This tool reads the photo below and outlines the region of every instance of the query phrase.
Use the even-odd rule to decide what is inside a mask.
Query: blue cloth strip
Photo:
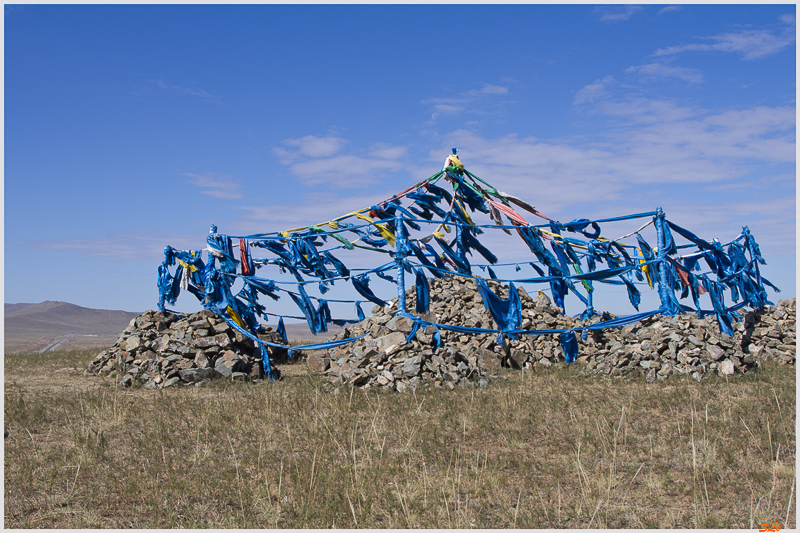
[[[493,221],[502,223],[500,212],[484,201],[492,195],[508,206],[510,202],[537,213],[532,206],[498,191],[464,169],[452,165],[403,192],[362,211],[375,221],[356,220],[356,212],[338,218],[327,230],[313,225],[287,234],[275,232],[240,237],[243,249],[234,254],[232,237],[211,230],[206,240],[209,252],[203,263],[201,251],[186,252],[166,247],[158,271],[159,309],[175,303],[183,287],[196,296],[206,307],[225,317],[226,309],[232,309],[252,331],[259,327],[257,317],[280,316],[278,331],[285,336],[284,315],[269,314],[258,301],[259,294],[277,300],[281,292],[290,294],[313,333],[327,331],[327,323],[345,324],[353,321],[332,317],[329,303],[354,303],[359,320],[364,318],[360,300],[328,300],[306,294],[305,285],[315,282],[323,296],[340,279],[352,284],[359,296],[379,305],[388,305],[369,288],[371,274],[395,282],[386,270],[397,269],[398,307],[405,311],[404,271],[414,275],[418,314],[429,310],[430,289],[424,270],[436,277],[455,275],[476,279],[483,300],[499,329],[468,328],[425,322],[414,316],[414,332],[422,323],[435,326],[438,346],[441,329],[466,333],[499,333],[498,342],[505,343],[507,336],[557,333],[568,363],[576,359],[579,342],[575,333],[624,325],[657,313],[674,314],[692,311],[702,316],[714,312],[723,333],[732,334],[733,322],[741,317],[735,311],[746,305],[758,309],[769,303],[765,287],[777,288],[760,274],[760,265],[767,264],[746,225],[735,239],[724,245],[717,240],[705,241],[686,229],[667,221],[662,210],[595,220],[578,218],[566,223],[551,220],[541,225],[476,225],[467,212],[490,213]],[[519,331],[521,305],[513,283],[548,283],[554,301],[562,308],[570,290],[587,308],[580,316],[586,320],[595,313],[592,306],[593,282],[625,286],[631,304],[638,312],[642,296],[636,285],[644,284],[643,267],[657,284],[662,307],[657,310],[565,330]],[[499,265],[496,256],[477,239],[487,229],[515,230],[545,270],[530,262],[539,277],[513,280],[499,279],[491,265]],[[657,254],[640,232],[635,233],[638,246],[600,239],[602,224],[654,216]],[[393,260],[375,269],[350,269],[333,253],[355,248],[388,254]],[[472,275],[472,266],[479,266],[491,279],[509,283],[509,298],[505,300],[489,289],[483,278]],[[445,240],[438,236],[408,237],[409,228],[419,232],[433,225],[445,224],[456,232]],[[296,281],[277,281],[253,275],[260,268],[269,266],[293,275]],[[714,311],[701,310],[699,292],[706,289]],[[252,259],[251,252],[258,247],[275,256],[268,259]],[[330,348],[339,342],[297,346],[294,350]],[[472,265],[468,258],[477,251],[489,264]],[[453,185],[453,194],[434,184],[443,177]],[[235,297],[230,291],[239,276],[245,284]],[[250,268],[246,277],[240,271],[240,255]],[[674,241],[673,232],[691,243],[678,246]],[[643,251],[644,264],[631,252],[638,247]],[[427,243],[435,237],[442,255]],[[279,285],[294,283],[297,291],[282,289]],[[725,289],[730,289],[731,306],[726,305]],[[678,301],[690,297],[695,309]],[[385,228],[396,237],[390,246]],[[520,263],[501,264],[520,271]],[[263,355],[270,344],[259,342]],[[552,240],[541,229],[557,234]],[[561,236],[562,232],[576,233],[575,237]],[[452,273],[443,258],[458,271]],[[183,271],[187,263],[195,272]],[[700,263],[709,268],[701,273]]]

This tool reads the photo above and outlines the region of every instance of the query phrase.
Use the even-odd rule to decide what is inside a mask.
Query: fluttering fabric
[[[715,314],[721,333],[731,335],[739,310],[747,306],[758,310],[769,303],[766,287],[780,291],[762,275],[760,267],[767,264],[747,225],[730,243],[704,239],[669,220],[661,210],[601,219],[575,218],[565,224],[546,216],[527,201],[500,191],[465,168],[454,150],[441,171],[384,201],[325,222],[289,230],[240,236],[221,235],[213,224],[206,238],[206,262],[200,250],[177,250],[167,245],[158,273],[159,309],[174,305],[182,290],[193,294],[205,308],[214,311],[260,345],[266,375],[274,378],[278,373],[269,362],[268,347],[282,346],[258,340],[257,334],[265,328],[259,321],[279,316],[277,330],[284,342],[289,343],[283,317],[304,320],[313,334],[328,332],[328,324],[343,325],[365,318],[361,303],[389,306],[382,292],[371,289],[370,281],[396,285],[399,313],[415,321],[409,342],[419,327],[433,326],[438,347],[442,330],[471,334],[498,333],[500,344],[521,335],[558,335],[567,363],[576,360],[580,344],[576,331],[584,341],[588,331],[621,326],[658,314],[694,312],[700,316]],[[521,304],[515,283],[544,287],[564,313],[570,295],[585,307],[579,315],[585,322],[594,316],[593,295],[603,284],[624,286],[634,314],[566,330],[522,330]],[[438,278],[449,275],[475,280],[482,299],[497,328],[469,328],[421,319],[430,310],[431,290],[426,274]],[[519,262],[500,263],[497,254],[479,239],[491,230],[518,237],[533,257]],[[382,258],[375,268],[353,268],[342,257],[355,250],[365,250]],[[260,296],[277,302],[287,293],[303,317],[268,311]],[[639,219],[640,228],[617,239],[608,239],[607,225]],[[641,312],[641,286],[659,290],[660,308]],[[415,315],[405,311],[405,273],[414,274]],[[355,291],[357,297],[343,300],[327,297],[338,280]],[[292,347],[290,351],[331,348],[354,340],[346,339]],[[523,265],[531,266],[536,276],[504,279],[502,268],[524,273]],[[487,278],[508,286],[508,299],[500,298],[486,283]],[[340,304],[350,304],[356,319],[336,317]],[[537,226],[529,223],[512,205],[545,221]],[[280,281],[274,274],[290,274],[295,281]],[[643,233],[655,229],[655,240],[648,240]],[[237,280],[242,289],[235,295],[231,292]],[[267,257],[254,257],[255,250],[266,252]],[[679,246],[672,233],[687,242]],[[308,294],[314,288],[320,295]]]

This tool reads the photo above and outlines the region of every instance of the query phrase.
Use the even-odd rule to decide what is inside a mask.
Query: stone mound
[[[144,383],[144,388],[164,388],[181,383],[188,384],[201,383],[216,378],[260,380],[264,377],[260,351],[253,341],[231,327],[212,312],[207,310],[192,314],[177,314],[151,310],[133,319],[111,348],[98,354],[88,365],[88,371],[96,374],[107,375],[117,372],[123,376],[119,385],[130,386],[135,382]],[[258,335],[261,340],[283,344],[283,339],[276,332],[269,331]],[[270,348],[273,362],[285,359],[287,350]]]
[[[417,387],[483,386],[503,367],[540,369],[566,363],[557,335],[522,336],[498,346],[496,334],[471,335],[440,329],[441,346],[436,350],[433,326],[418,329],[410,343],[404,342],[414,326],[411,320],[397,315],[397,299],[392,299],[387,308],[376,306],[365,320],[340,331],[334,339],[364,337],[329,351],[308,351],[307,364],[334,384],[347,383],[364,388],[379,387],[400,390]],[[745,312],[732,337],[720,334],[714,315],[701,318],[691,313],[672,317],[657,315],[625,327],[592,331],[585,340],[578,336],[579,350],[577,361],[583,372],[594,374],[640,376],[652,381],[687,374],[699,381],[709,372],[725,376],[751,371],[766,357],[787,364],[796,364],[796,299],[790,299],[758,311]],[[262,355],[253,341],[235,330],[209,310],[187,315],[148,311],[132,320],[113,347],[100,353],[87,365],[90,373],[107,375],[118,372],[124,387],[139,381],[147,388],[162,388],[180,384],[199,384],[218,377],[255,381],[263,379]],[[421,317],[425,320],[462,327],[496,328],[473,280],[450,276],[430,282],[430,312]],[[517,288],[522,305],[522,329],[566,329],[582,325],[581,320],[563,315],[543,292],[531,297],[522,287]],[[273,364],[286,360],[286,350],[269,348]],[[486,282],[503,299],[508,297],[508,288],[495,281]],[[269,330],[258,337],[266,341],[282,344],[281,336]],[[406,291],[407,309],[415,309],[415,290]],[[592,317],[589,324],[616,317]]]
[[[379,386],[402,390],[420,385],[452,388],[457,385],[483,385],[501,366],[519,368],[545,368],[564,363],[564,355],[557,335],[522,336],[501,346],[496,343],[497,334],[468,335],[440,329],[441,347],[435,348],[433,327],[419,328],[409,344],[404,341],[412,330],[412,321],[397,315],[397,302],[394,298],[386,308],[376,306],[365,320],[338,333],[336,339],[365,336],[359,340],[325,352],[308,354],[308,365],[335,384],[347,383],[364,388]],[[577,361],[586,373],[642,376],[651,381],[667,379],[672,374],[687,374],[698,381],[710,371],[724,376],[747,372],[758,366],[759,359],[768,358],[795,365],[796,352],[795,343],[796,302],[793,298],[761,311],[747,312],[743,320],[735,324],[735,336],[720,334],[715,315],[699,318],[694,313],[670,317],[658,315],[624,327],[593,331],[584,339],[579,338],[580,351]],[[497,328],[483,303],[474,280],[449,276],[430,281],[430,311],[423,319],[449,325],[484,328]],[[522,329],[562,329],[580,326],[581,320],[563,315],[543,292],[532,298],[521,286],[518,291],[522,305]],[[501,297],[508,298],[508,287],[489,280],[489,287]],[[415,290],[406,292],[407,309],[414,310]],[[608,319],[596,315],[588,323],[595,323]]]

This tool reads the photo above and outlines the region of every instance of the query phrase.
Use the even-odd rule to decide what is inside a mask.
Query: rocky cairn
[[[412,320],[397,315],[397,299],[392,299],[387,307],[376,306],[365,320],[340,331],[334,339],[364,337],[328,351],[308,351],[306,357],[307,365],[334,385],[347,384],[364,388],[377,387],[402,391],[417,387],[454,388],[458,386],[484,386],[502,367],[540,369],[565,365],[564,355],[557,335],[521,336],[500,346],[496,334],[469,335],[440,329],[441,345],[436,349],[434,326],[420,327],[408,344],[406,340],[413,328]],[[584,340],[578,335],[579,353],[576,362],[584,373],[661,380],[677,375],[687,375],[699,382],[708,373],[729,376],[753,371],[764,358],[794,365],[796,358],[796,300],[791,298],[759,311],[745,312],[743,320],[734,323],[735,336],[721,335],[714,315],[701,318],[692,313],[671,317],[657,315],[627,326],[591,331]],[[143,383],[145,388],[162,388],[180,384],[201,384],[217,377],[257,381],[264,379],[260,351],[253,342],[209,311],[186,315],[148,311],[133,320],[112,348],[102,352],[89,363],[90,373],[122,375],[121,386]],[[443,324],[490,329],[497,327],[481,298],[474,280],[450,276],[430,282],[430,310],[422,319]],[[563,315],[543,292],[530,296],[521,286],[517,289],[522,305],[522,329],[566,329],[581,326],[581,320]],[[269,348],[273,364],[286,360],[286,350]],[[505,299],[509,287],[488,280],[490,288]],[[283,343],[278,333],[270,331],[259,335],[262,340]],[[415,309],[415,290],[406,291],[407,309]],[[608,318],[595,316],[588,322],[597,323]]]
[[[234,329],[211,311],[205,310],[195,314],[179,314],[148,311],[132,320],[113,346],[97,355],[88,365],[88,372],[101,375],[122,374],[120,385],[129,387],[135,382],[143,383],[145,388],[164,388],[179,384],[199,384],[217,378],[258,381],[264,378],[261,353],[255,342]],[[283,344],[283,340],[276,332],[268,331],[257,336],[262,340]],[[272,361],[280,361],[286,358],[286,350],[270,348]]]
[[[397,315],[397,302],[394,298],[386,308],[376,306],[365,320],[338,333],[335,338],[363,338],[335,349],[308,354],[308,365],[335,384],[347,383],[364,388],[379,386],[402,390],[420,385],[453,388],[458,385],[483,385],[502,367],[541,369],[564,364],[564,355],[557,335],[522,336],[501,346],[495,334],[468,335],[440,329],[441,347],[436,350],[433,326],[419,328],[409,343],[404,342],[414,327],[412,321]],[[668,379],[672,374],[688,375],[699,381],[709,372],[725,376],[747,372],[757,367],[760,359],[771,358],[787,364],[795,364],[796,352],[795,344],[796,306],[793,298],[761,311],[747,312],[743,320],[735,324],[736,331],[733,337],[720,334],[715,315],[699,318],[694,313],[671,317],[657,315],[628,326],[591,331],[585,340],[579,337],[579,354],[577,360],[584,373],[641,376],[650,381]],[[497,328],[483,303],[474,280],[450,276],[431,281],[430,311],[423,319],[444,324],[482,328]],[[518,291],[522,305],[522,330],[565,329],[582,325],[580,320],[567,316],[542,292],[532,297],[520,286]],[[508,297],[508,287],[489,280],[489,287],[504,299]],[[415,290],[407,292],[407,309],[414,310]],[[596,315],[588,322],[597,323],[605,319]]]

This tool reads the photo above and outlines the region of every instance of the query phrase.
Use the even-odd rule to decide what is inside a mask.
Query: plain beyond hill
[[[70,349],[103,348],[114,344],[120,334],[139,313],[119,310],[92,309],[64,302],[54,301],[46,301],[39,303],[5,303],[4,308],[4,349],[5,353],[35,352]],[[305,323],[298,324],[286,324],[287,334],[290,340],[297,339],[313,339],[319,341],[332,337],[340,328],[329,324],[330,332],[313,336]]]
[[[119,310],[92,309],[64,302],[54,301],[47,301],[33,304],[26,303],[4,304],[4,331],[5,353],[25,352],[59,348],[89,348],[113,344],[119,334],[138,313]]]

